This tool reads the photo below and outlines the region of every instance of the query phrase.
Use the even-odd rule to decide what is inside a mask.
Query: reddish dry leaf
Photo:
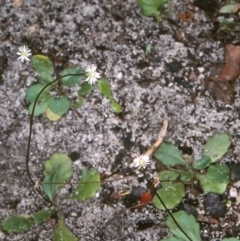
[[[240,75],[240,46],[234,45],[229,44],[229,45],[226,46],[225,65],[220,75],[220,80],[224,82],[233,81]]]
[[[232,104],[234,101],[234,86],[232,82],[222,82],[218,80],[214,80],[214,79],[210,77],[206,82],[205,87],[209,92],[213,98],[224,101],[224,102],[228,104]]]

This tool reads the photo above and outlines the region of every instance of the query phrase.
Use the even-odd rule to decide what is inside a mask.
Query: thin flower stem
[[[144,174],[145,178],[150,186],[151,186],[155,194],[158,198],[161,203],[165,209],[176,225],[187,238],[191,241],[193,241],[189,236],[181,227],[170,211],[165,204],[155,188],[152,184],[151,181],[148,180],[145,174],[144,172]]]
[[[84,75],[84,73],[82,74],[67,74],[55,79],[51,82],[46,84],[41,90],[38,94],[34,102],[32,112],[30,118],[29,133],[27,146],[26,159],[26,171],[29,179],[33,186],[33,189],[36,190],[39,195],[46,201],[52,204],[53,204],[37,187],[36,189],[36,183],[32,177],[31,173],[29,169],[29,163],[30,159],[29,159],[31,140],[32,134],[32,130],[34,113],[37,103],[38,100],[43,91],[49,86],[60,80],[65,77],[70,76],[80,76]]]
[[[168,124],[168,120],[166,119],[164,119],[163,126],[159,134],[158,138],[155,142],[143,155],[145,155],[151,157],[156,150],[161,144],[163,140],[164,137],[166,136]]]

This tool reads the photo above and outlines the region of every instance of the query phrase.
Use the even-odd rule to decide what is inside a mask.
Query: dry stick
[[[38,94],[34,102],[32,112],[30,118],[29,133],[27,146],[26,159],[26,171],[29,179],[33,186],[33,189],[46,201],[52,204],[54,204],[48,199],[50,198],[45,197],[42,193],[38,188],[36,184],[36,181],[34,181],[31,175],[31,173],[29,169],[29,161],[30,147],[32,134],[32,130],[34,113],[37,103],[38,100],[43,91],[49,86],[53,84],[63,78],[69,76],[81,76],[84,74],[67,74],[57,78],[51,82],[46,84],[41,90]]]
[[[155,142],[144,154],[145,155],[151,157],[156,150],[161,144],[163,140],[164,137],[166,136],[168,124],[168,120],[166,119],[164,119],[163,126],[159,134],[158,138]],[[153,188],[155,194],[158,198],[161,203],[166,210],[167,212],[173,220],[176,225],[182,232],[190,241],[193,241],[189,236],[181,227],[178,223],[177,221],[172,214],[169,209],[168,209],[155,188],[152,184],[151,181],[149,181],[144,173],[145,178],[150,186]]]

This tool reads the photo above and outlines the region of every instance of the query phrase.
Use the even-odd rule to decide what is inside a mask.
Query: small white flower
[[[149,156],[143,155],[141,155],[137,157],[133,160],[132,166],[133,166],[140,169],[143,168],[145,169],[148,164],[150,164],[150,160]]]
[[[86,80],[84,81],[86,81],[90,84],[92,85],[95,84],[100,77],[100,74],[97,72],[96,71],[97,66],[95,65],[90,65],[86,68],[85,72],[86,70],[86,75],[88,76]]]
[[[24,46],[19,47],[19,52],[16,52],[18,53],[16,54],[21,56],[17,59],[20,60],[22,62],[24,62],[24,60],[26,61],[30,61],[30,59],[28,57],[32,55],[31,51],[28,47],[24,45]]]

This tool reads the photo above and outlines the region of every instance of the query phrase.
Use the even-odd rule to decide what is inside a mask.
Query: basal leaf
[[[192,172],[188,171],[182,171],[181,173],[180,180],[184,182],[189,182],[194,176]]]
[[[62,214],[58,215],[60,216],[58,222],[57,226],[54,232],[54,235],[53,240],[56,241],[78,241],[78,240],[65,224],[64,218]]]
[[[197,170],[205,169],[206,168],[210,165],[211,161],[211,158],[209,156],[203,155],[200,159],[196,160],[193,164],[193,168]]]
[[[89,170],[83,170],[81,174],[81,179],[80,177],[79,183],[77,187],[74,192],[73,199],[79,200],[80,201],[84,201],[87,199],[94,197],[97,191],[99,190],[100,186],[100,175],[97,170],[91,169]]]
[[[111,107],[115,113],[121,113],[122,112],[122,108],[121,105],[114,100],[111,100],[111,104],[110,102]]]
[[[35,108],[33,116],[36,117],[44,113],[48,107],[48,105],[47,101],[38,101],[35,107]],[[28,108],[28,111],[31,116],[33,110],[34,102],[33,103],[32,102]]]
[[[46,117],[51,121],[59,121],[57,120],[61,119],[62,115],[58,115],[53,112],[52,111],[50,108],[47,108],[45,112]]]
[[[36,98],[41,91],[45,86],[45,84],[35,84],[31,86],[26,90],[26,94],[25,97],[26,101],[30,103],[34,102]],[[48,86],[41,94],[38,99],[39,101],[45,99],[50,91],[51,90],[51,86]]]
[[[237,238],[225,238],[220,241],[239,241],[239,239]]]
[[[108,81],[104,80],[105,79],[100,79],[98,82],[98,87],[100,91],[106,98],[111,99],[112,97],[111,89],[109,84]]]
[[[52,74],[51,74],[47,72],[40,72],[39,75],[39,80],[42,82],[49,83],[53,81],[53,77]]]
[[[186,166],[188,165],[182,157],[182,152],[177,149],[174,145],[170,144],[162,143],[160,147],[157,150],[154,155],[161,163],[167,166],[183,165]]]
[[[217,133],[211,138],[210,138],[204,146],[204,155],[208,156],[211,158],[211,162],[215,162],[221,158],[227,152],[230,145],[231,145],[231,141],[228,134],[223,134]]]
[[[199,225],[196,220],[194,216],[192,215],[187,214],[185,211],[179,211],[177,212],[172,214],[180,226],[192,240],[197,241],[201,241],[200,233],[200,229]],[[166,221],[166,223],[171,232],[177,237],[185,241],[189,241],[189,240],[186,236],[177,226],[173,220],[170,215],[169,215]]]
[[[49,106],[49,107],[55,114],[59,115],[59,116],[64,114],[69,110],[70,106],[69,100],[64,96],[60,96],[62,97],[56,98],[51,97],[48,102]]]
[[[138,0],[138,4],[140,7],[142,11],[143,15],[147,16],[151,17],[149,16],[154,16],[155,14],[159,9],[159,8],[163,6],[163,4],[167,2],[167,0]]]
[[[233,4],[228,4],[223,6],[223,7],[220,8],[219,13],[223,14],[225,13],[227,14],[235,12],[239,10],[240,8],[240,4],[238,3],[231,3]]]
[[[197,176],[203,188],[204,192],[211,192],[221,194],[225,191],[227,186],[230,181],[230,172],[228,167],[224,164],[217,164],[215,165],[210,165],[205,175],[199,175]]]
[[[182,183],[169,183],[166,182],[162,183],[162,188],[160,188],[157,192],[168,209],[172,209],[173,208],[178,204],[180,203],[182,199],[185,195],[184,186]],[[157,196],[158,195],[155,195],[152,201],[153,203],[157,208],[161,210],[165,210],[165,208],[160,201]]]
[[[179,176],[181,174],[175,171],[165,170],[163,172],[162,170],[159,174],[159,180],[162,181],[173,181],[177,179]]]
[[[67,76],[66,76],[61,79],[61,83],[64,85],[69,86],[73,86],[77,84],[78,83],[80,83],[83,77],[84,73],[83,69],[76,67],[70,67],[68,68],[67,68],[60,73],[60,76],[69,75]]]
[[[44,222],[45,222],[51,218],[53,211],[54,210],[48,209],[44,210],[42,210],[33,214],[33,218],[34,218],[36,224],[40,224]]]
[[[32,65],[35,70],[40,74],[42,72],[43,72],[47,73],[51,75],[53,74],[54,70],[53,64],[49,58],[43,55],[34,55],[32,59]]]
[[[92,92],[93,88],[94,89],[92,85],[87,82],[85,82],[81,85],[81,89],[78,91],[78,95],[83,96],[84,96]]]
[[[9,232],[14,232],[19,233],[27,231],[31,229],[35,224],[34,219],[32,216],[26,215],[20,215],[14,214],[6,218],[5,219],[1,225],[3,230],[5,230]]]
[[[43,189],[44,191],[51,201],[53,201],[56,193],[59,187],[63,185],[65,181],[66,182],[69,181],[71,177],[73,172],[71,159],[66,155],[61,153],[56,153],[52,155],[50,159],[45,162],[44,167],[44,173]]]

